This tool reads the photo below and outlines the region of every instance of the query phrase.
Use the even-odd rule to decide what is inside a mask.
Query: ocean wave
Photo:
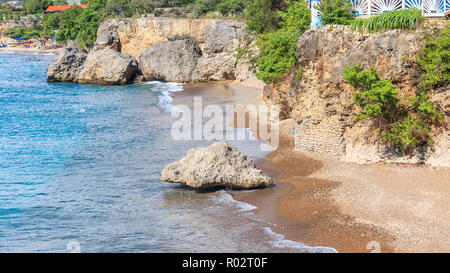
[[[338,253],[334,248],[318,246],[319,247],[314,247],[308,246],[302,243],[286,239],[284,235],[276,233],[269,227],[262,227],[264,232],[270,239],[270,245],[275,248],[287,248],[298,249],[305,252],[310,253]],[[218,191],[218,195],[211,197],[211,198],[215,203],[235,206],[242,212],[249,212],[257,209],[257,207],[247,203],[235,200],[232,195],[224,190]],[[264,225],[263,221],[260,223]]]
[[[244,212],[248,212],[253,210],[257,208],[257,207],[247,203],[235,200],[232,196],[232,195],[228,193],[224,190],[220,190],[222,191],[219,191],[217,196],[215,196],[211,197],[213,201],[220,204],[224,204],[231,205],[229,204],[236,206],[240,211]]]
[[[337,253],[337,252],[334,248],[318,246],[319,247],[314,247],[308,246],[302,243],[286,239],[284,235],[276,233],[270,228],[265,226],[264,231],[268,236],[272,238],[271,244],[273,247],[280,248],[293,248],[300,249],[309,253]]]
[[[179,110],[174,106],[170,103],[174,100],[170,94],[170,93],[183,91],[183,84],[181,83],[168,82],[152,81],[148,81],[150,82],[144,82],[140,84],[146,85],[150,85],[150,86],[154,91],[158,93],[158,101],[157,105],[162,109],[167,112],[174,112]]]

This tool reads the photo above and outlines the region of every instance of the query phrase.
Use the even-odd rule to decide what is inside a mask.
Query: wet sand
[[[450,169],[439,169],[423,166],[383,164],[362,165],[342,162],[327,156],[311,153],[294,151],[294,138],[291,132],[294,127],[292,119],[280,123],[280,146],[266,158],[256,160],[257,167],[275,179],[275,187],[254,191],[237,191],[232,194],[236,200],[246,202],[259,208],[254,211],[256,215],[266,221],[272,223],[272,228],[275,232],[285,235],[287,239],[304,243],[310,246],[323,246],[332,247],[341,252],[450,252],[450,187],[448,181]],[[262,104],[262,89],[253,83],[248,85],[226,82],[222,83],[185,85],[185,91],[176,96],[185,100],[197,95],[216,103],[253,104]]]
[[[341,182],[333,181],[331,176],[321,179],[311,177],[312,174],[323,168],[323,163],[299,152],[293,151],[293,138],[290,134],[290,122],[283,122],[281,126],[284,133],[281,134],[279,148],[269,155],[268,159],[258,162],[257,166],[267,173],[275,175],[276,187],[246,194],[240,193],[234,194],[234,198],[240,201],[246,202],[258,207],[255,213],[274,224],[274,231],[285,235],[287,239],[301,242],[311,246],[325,246],[334,248],[340,252],[370,252],[376,250],[371,248],[369,243],[378,242],[382,252],[393,252],[394,237],[384,229],[373,225],[360,223],[354,217],[342,213],[332,197],[332,191],[341,186]]]

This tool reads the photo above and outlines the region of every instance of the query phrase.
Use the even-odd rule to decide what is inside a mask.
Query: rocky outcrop
[[[245,24],[236,21],[228,20],[202,19],[181,19],[158,17],[143,17],[141,18],[128,19],[124,21],[108,20],[101,25],[98,32],[99,38],[105,33],[116,32],[119,39],[120,51],[131,55],[140,60],[145,51],[145,57],[155,59],[148,54],[152,49],[161,52],[171,52],[176,44],[172,41],[189,40],[196,44],[192,48],[195,52],[190,54],[196,55],[197,47],[201,50],[200,58],[191,58],[189,64],[180,61],[172,68],[182,70],[187,66],[195,68],[188,78],[183,77],[183,81],[235,80],[233,79],[243,80],[254,77],[249,61],[244,58],[238,61],[235,56],[237,48],[243,46],[246,41]],[[172,78],[170,74],[160,74],[165,78]],[[170,57],[175,59],[175,54]]]
[[[96,47],[88,53],[80,49],[76,42],[72,41],[68,41],[67,45],[56,61],[55,61],[47,68],[47,81],[52,82],[58,81],[62,82],[93,83],[112,85],[125,84],[132,81],[139,72],[137,62],[132,56],[115,51],[113,42],[104,40],[99,41],[101,42],[96,43]]]
[[[83,65],[83,68],[74,81],[80,83],[94,83],[110,85],[124,84],[132,82],[138,72],[138,65],[136,60],[131,55],[120,53],[110,48],[92,50],[88,55]]]
[[[193,77],[192,76],[196,68],[198,60],[202,55],[201,50],[195,42],[189,39],[156,44],[151,46],[140,55],[139,60],[139,67],[144,77],[148,81],[157,80],[161,80],[175,82],[187,82],[192,81]]]
[[[111,31],[103,31],[105,32],[100,32],[96,41],[94,45],[94,50],[108,48],[118,52],[122,51],[121,50],[120,45],[120,41],[117,32]]]
[[[87,53],[81,50],[76,42],[69,40],[68,39],[66,47],[63,50],[58,59],[53,62],[47,69],[47,81],[52,82],[58,81],[59,82],[70,82],[76,80],[80,72],[83,68],[84,63],[87,57]]]
[[[293,118],[297,121],[296,134],[296,149],[324,153],[348,161],[361,163],[382,161],[387,162],[425,162],[435,165],[450,166],[448,130],[436,137],[434,148],[411,157],[397,154],[393,148],[385,144],[382,137],[374,130],[371,120],[355,121],[359,110],[353,100],[355,89],[343,80],[343,71],[345,67],[354,65],[360,62],[364,68],[373,67],[381,77],[392,79],[401,97],[414,96],[417,67],[413,61],[417,57],[424,42],[422,35],[419,31],[404,31],[394,30],[371,34],[352,31],[344,26],[325,26],[305,32],[299,39],[297,58],[302,71],[300,79],[296,70],[291,71],[283,82],[264,87],[264,98],[268,103],[280,106],[282,118]],[[432,98],[436,105],[442,104],[446,95],[448,100],[448,88],[440,95],[434,94]],[[444,110],[445,106],[439,107]]]
[[[98,30],[97,39],[92,50],[88,54],[85,66],[79,76],[63,77],[54,76],[53,70],[49,70],[48,79],[54,81],[71,81],[83,83],[120,84],[132,81],[140,72],[134,68],[139,59],[139,67],[146,80],[160,80],[182,82],[223,80],[244,80],[255,77],[249,61],[245,57],[237,61],[235,56],[236,50],[246,42],[245,25],[237,21],[208,19],[181,19],[157,17],[152,16],[129,19],[123,21],[109,20],[102,23]],[[57,62],[61,70],[71,71],[78,75],[79,65],[71,69],[70,65],[81,63],[82,59],[75,62]]]
[[[257,169],[253,161],[243,154],[234,146],[226,142],[217,142],[205,148],[201,148],[191,149],[184,158],[177,162],[167,165],[162,172],[161,180],[169,182],[181,183],[194,188],[208,188],[221,186],[239,189],[246,189],[270,186],[274,181]]]
[[[26,18],[22,18],[19,20],[5,20],[1,22],[0,23],[0,37],[1,37],[3,32],[11,28],[18,27],[30,27],[35,26],[38,22],[39,24],[39,19],[34,19],[36,18],[30,19]]]

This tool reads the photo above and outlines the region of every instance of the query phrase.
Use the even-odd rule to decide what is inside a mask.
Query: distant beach
[[[58,54],[58,53],[60,49],[50,49],[52,50],[46,49],[48,50],[34,48],[30,48],[14,47],[4,47],[6,48],[0,47],[0,51],[20,52],[25,53],[41,53],[45,54],[47,53]]]

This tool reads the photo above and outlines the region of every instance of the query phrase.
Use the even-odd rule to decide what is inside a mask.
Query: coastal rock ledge
[[[62,53],[47,69],[47,81],[54,82],[95,83],[109,85],[116,85],[125,84],[133,81],[139,71],[137,61],[131,55],[118,52],[111,48],[105,43],[104,47],[97,46],[88,53],[80,49],[77,43],[69,40]]]
[[[181,183],[194,188],[207,188],[223,186],[238,189],[245,189],[258,188],[270,186],[273,182],[272,178],[265,175],[262,171],[257,169],[254,163],[251,159],[244,155],[235,147],[227,142],[217,142],[205,148],[201,148],[191,149],[184,158],[177,162],[167,165],[162,172],[161,180],[168,182]]]

